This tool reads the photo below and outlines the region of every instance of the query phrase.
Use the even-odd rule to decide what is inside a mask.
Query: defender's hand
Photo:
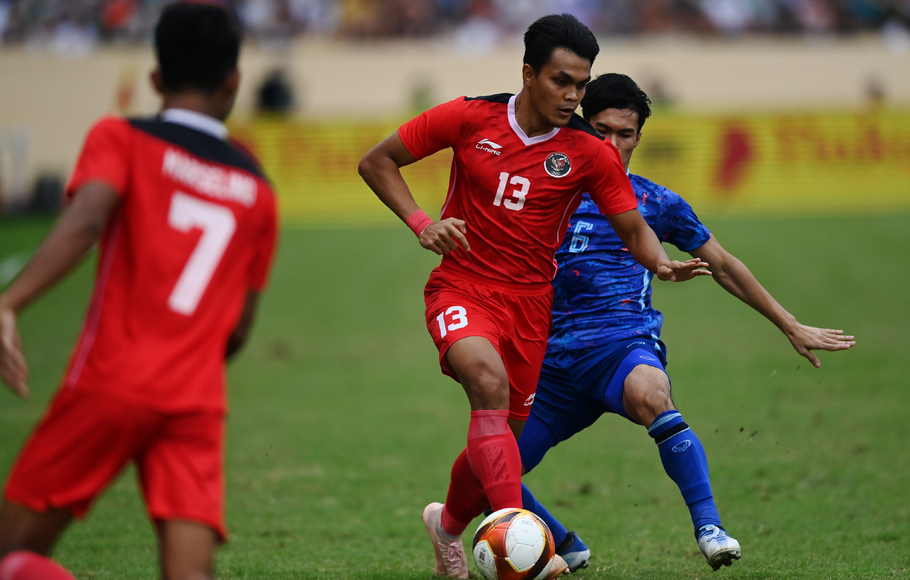
[[[792,333],[788,333],[788,337],[795,350],[810,361],[816,367],[820,367],[820,360],[810,351],[815,350],[835,351],[848,349],[855,345],[854,335],[844,335],[842,330],[824,329],[799,324]]]
[[[659,279],[665,281],[673,281],[680,282],[690,280],[697,276],[712,276],[711,270],[707,270],[708,263],[702,261],[698,258],[694,258],[684,261],[673,260],[666,264],[660,265],[656,274]]]

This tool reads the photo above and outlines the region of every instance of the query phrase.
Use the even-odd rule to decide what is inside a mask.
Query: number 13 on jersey
[[[523,208],[530,186],[530,181],[526,178],[515,175],[510,178],[510,174],[506,172],[501,172],[499,178],[499,184],[493,204],[498,207],[501,206],[511,210],[518,211]],[[509,185],[516,186],[508,192],[508,197],[506,197],[506,190]]]

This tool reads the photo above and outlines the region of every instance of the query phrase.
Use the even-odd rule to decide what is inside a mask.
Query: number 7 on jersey
[[[171,293],[168,302],[169,307],[176,312],[189,316],[194,313],[236,229],[236,222],[233,212],[227,207],[199,199],[178,191],[173,195],[168,218],[169,225],[180,232],[188,232],[195,228],[201,230],[202,234]]]

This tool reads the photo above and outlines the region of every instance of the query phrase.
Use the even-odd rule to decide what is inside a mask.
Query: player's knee
[[[637,367],[626,381],[623,393],[623,404],[628,415],[636,422],[645,426],[650,425],[657,416],[664,412],[674,408],[669,381],[664,373],[658,369],[651,367]]]
[[[507,410],[509,407],[509,396],[508,383],[503,383],[496,381],[477,381],[468,393],[468,397],[472,406],[472,410]]]
[[[508,409],[509,403],[509,389],[508,378],[497,373],[490,369],[479,366],[465,376],[460,376],[462,385],[466,392],[474,410],[485,409]]]

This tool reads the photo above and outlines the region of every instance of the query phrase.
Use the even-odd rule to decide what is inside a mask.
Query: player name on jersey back
[[[256,180],[247,174],[227,169],[202,162],[173,148],[169,148],[165,152],[163,159],[162,170],[163,174],[177,181],[185,184],[194,190],[207,196],[226,201],[238,203],[248,208],[255,204],[257,192]]]

